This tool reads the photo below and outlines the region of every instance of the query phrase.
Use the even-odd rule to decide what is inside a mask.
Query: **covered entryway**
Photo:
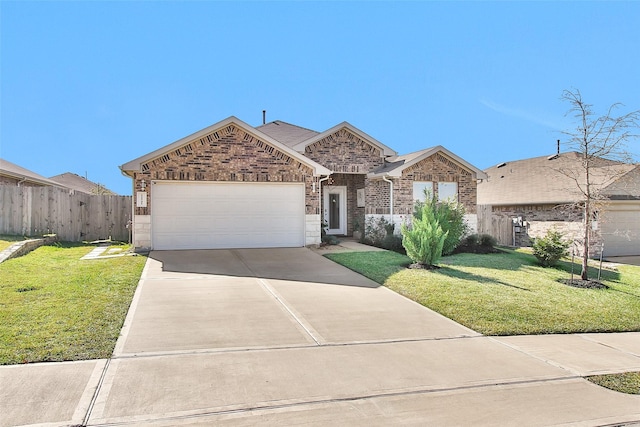
[[[604,256],[627,256],[640,255],[640,207],[631,206],[627,209],[619,207],[620,210],[608,210],[602,222],[602,234],[604,242]]]
[[[346,234],[347,192],[347,186],[327,186],[325,190],[323,207],[324,211],[324,221],[327,226],[326,233],[331,234],[342,235]]]
[[[153,183],[151,204],[152,208],[151,223],[152,247],[156,250],[189,249],[254,248],[279,247],[304,247],[305,215],[305,204],[304,183],[191,182],[157,181]]]

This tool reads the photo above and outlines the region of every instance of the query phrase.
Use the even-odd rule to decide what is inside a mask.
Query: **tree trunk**
[[[583,213],[584,217],[584,224],[583,247],[582,265],[581,276],[581,280],[588,280],[588,261],[590,241],[591,215],[590,203],[588,199],[586,199]]]

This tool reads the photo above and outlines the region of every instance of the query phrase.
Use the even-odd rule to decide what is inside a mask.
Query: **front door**
[[[324,200],[324,221],[328,226],[326,229],[327,234],[333,234],[342,235],[346,234],[346,186],[332,186],[330,187],[325,187]]]

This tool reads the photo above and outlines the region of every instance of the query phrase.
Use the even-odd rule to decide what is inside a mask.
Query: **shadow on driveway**
[[[162,266],[161,271],[150,270],[147,274],[151,275],[158,274],[164,276],[168,273],[183,273],[272,279],[373,288],[380,287],[378,283],[364,277],[317,254],[307,248],[269,248],[265,249],[230,249],[206,250],[151,251],[149,257],[160,262]]]

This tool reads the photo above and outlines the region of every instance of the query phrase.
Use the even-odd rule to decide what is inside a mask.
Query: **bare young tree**
[[[582,265],[581,280],[588,280],[588,264],[589,250],[592,239],[594,215],[607,198],[601,191],[607,184],[629,170],[619,167],[625,163],[631,163],[633,159],[626,146],[627,142],[637,137],[640,120],[640,109],[618,116],[614,114],[621,104],[617,103],[610,106],[605,115],[597,117],[591,104],[585,103],[579,90],[563,90],[561,100],[568,102],[570,107],[566,115],[574,117],[576,125],[575,129],[562,132],[569,138],[565,144],[570,150],[578,152],[583,160],[579,168],[569,168],[559,171],[574,181],[579,200],[574,206],[582,211],[583,222],[582,249]]]

